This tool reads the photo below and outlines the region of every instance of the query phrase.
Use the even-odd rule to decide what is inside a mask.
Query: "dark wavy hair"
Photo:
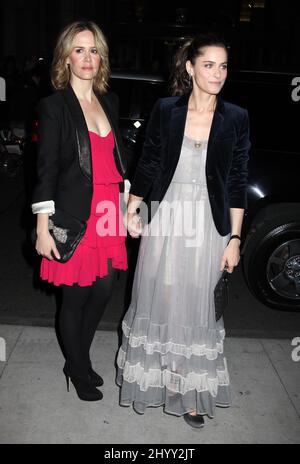
[[[212,33],[208,33],[206,34],[200,34],[182,44],[175,55],[172,70],[170,87],[172,95],[183,95],[187,93],[191,90],[191,82],[188,74],[186,70],[186,62],[189,61],[194,65],[197,58],[203,54],[203,47],[215,46],[224,48],[228,55],[229,51],[229,47],[225,41],[225,40]]]

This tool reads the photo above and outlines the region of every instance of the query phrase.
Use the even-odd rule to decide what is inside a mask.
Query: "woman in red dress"
[[[121,140],[117,127],[118,101],[116,95],[106,92],[109,74],[108,49],[104,36],[96,24],[89,22],[77,22],[66,27],[60,36],[55,50],[52,68],[52,81],[56,92],[39,103],[39,138],[37,172],[38,180],[33,197],[32,212],[37,215],[37,232],[36,251],[42,258],[40,275],[42,279],[62,288],[63,301],[59,319],[59,329],[66,361],[64,369],[68,384],[72,381],[80,399],[88,401],[102,400],[102,392],[96,388],[103,384],[103,380],[92,368],[89,352],[97,327],[112,291],[116,270],[127,270],[127,260],[125,241],[126,234],[120,212],[119,195],[125,174],[126,167]],[[60,256],[48,228],[50,218],[56,208],[87,222],[86,232],[71,258],[65,263],[59,262]]]

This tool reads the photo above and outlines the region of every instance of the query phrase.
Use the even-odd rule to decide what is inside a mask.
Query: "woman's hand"
[[[129,213],[127,212],[124,217],[124,223],[129,233],[132,238],[139,238],[142,233],[142,224],[140,216],[135,212],[136,213]]]
[[[224,251],[224,252],[221,263],[221,269],[219,270],[223,271],[226,266],[227,268],[227,272],[232,273],[234,269],[238,264],[240,260],[240,243],[239,239],[232,239],[228,244]]]
[[[56,258],[60,260],[60,256],[55,244],[54,238],[50,235],[49,231],[44,231],[37,234],[37,238],[36,245],[35,247],[38,254],[52,261],[54,259],[52,255],[52,252]]]

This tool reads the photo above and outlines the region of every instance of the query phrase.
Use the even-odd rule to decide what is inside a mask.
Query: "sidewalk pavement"
[[[46,328],[0,325],[0,360],[1,356],[1,337],[6,341],[6,362],[0,362],[0,443],[41,444],[74,444],[78,443],[97,444],[177,444],[207,444],[228,443],[243,444],[270,443],[291,444],[300,443],[300,362],[293,361],[291,340],[226,338],[225,350],[232,386],[233,406],[228,409],[217,408],[215,419],[205,419],[205,429],[191,429],[181,417],[164,414],[162,408],[149,408],[144,415],[137,415],[131,407],[127,408],[118,406],[119,390],[115,383],[114,362],[118,341],[116,332],[97,331],[92,348],[92,358],[95,369],[104,377],[103,401],[91,403],[80,401],[73,387],[68,394],[62,370],[63,358],[57,343],[54,329]]]

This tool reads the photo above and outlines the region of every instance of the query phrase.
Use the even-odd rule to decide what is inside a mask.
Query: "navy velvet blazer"
[[[247,208],[247,171],[248,153],[250,148],[248,112],[240,107],[224,101],[219,96],[212,123],[208,143],[206,166],[206,177],[211,209],[215,225],[220,235],[225,236],[231,232],[230,215],[230,208]],[[148,221],[150,222],[156,210],[150,207],[151,202],[161,202],[171,182],[179,159],[185,128],[188,106],[189,94],[184,96],[164,98],[157,101],[152,112],[147,129],[143,151],[136,170],[130,193],[143,198],[148,207]]]
[[[87,220],[90,215],[91,202],[93,193],[91,148],[87,124],[79,102],[71,86],[65,89],[57,91],[52,95],[41,100],[38,107],[38,142],[37,175],[38,180],[33,194],[32,203],[36,203],[53,200],[56,207],[65,211],[83,220]],[[123,147],[121,135],[118,128],[118,97],[112,93],[101,94],[96,95],[110,123],[114,136],[115,145],[114,156],[117,168],[124,179],[126,174],[126,154]]]

